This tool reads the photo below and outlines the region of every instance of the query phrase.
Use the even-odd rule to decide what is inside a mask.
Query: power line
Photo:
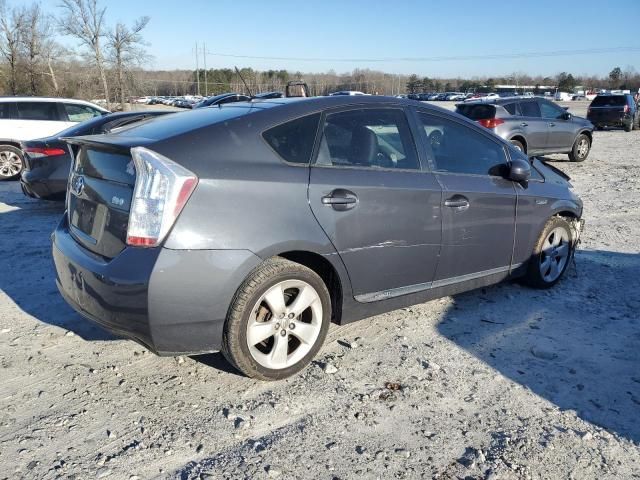
[[[221,57],[244,59],[273,60],[286,61],[311,61],[316,62],[320,61],[331,62],[367,62],[371,63],[396,62],[429,62],[483,60],[552,57],[579,55],[594,55],[614,53],[640,52],[640,47],[635,47],[623,46],[621,47],[598,48],[588,49],[562,50],[539,52],[529,52],[474,55],[450,56],[416,57],[394,57],[372,58],[332,58],[310,57],[289,57],[244,55],[206,51],[206,55]]]

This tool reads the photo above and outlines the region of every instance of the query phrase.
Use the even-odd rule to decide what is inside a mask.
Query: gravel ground
[[[296,377],[276,383],[257,382],[237,375],[218,354],[196,357],[158,358],[131,341],[118,339],[80,318],[62,301],[56,290],[49,250],[49,235],[62,213],[61,205],[25,199],[15,181],[0,184],[0,237],[5,254],[0,257],[0,478],[54,479],[215,478],[305,478],[616,479],[640,478],[640,207],[640,132],[596,131],[592,153],[585,163],[575,165],[558,155],[554,164],[569,174],[585,202],[586,231],[575,263],[564,280],[550,291],[536,291],[511,283],[445,298],[340,327],[333,327],[318,360]],[[582,115],[586,106],[572,102],[572,111]]]

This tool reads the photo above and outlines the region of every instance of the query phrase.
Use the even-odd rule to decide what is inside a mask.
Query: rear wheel
[[[633,119],[629,124],[625,124],[624,127],[624,131],[627,132],[631,132],[633,128]]]
[[[222,351],[226,358],[245,375],[262,380],[275,380],[294,375],[309,363],[321,348],[327,333],[331,317],[331,299],[324,281],[314,272],[305,266],[280,258],[274,258],[266,261],[251,273],[236,293],[225,324]]]
[[[518,140],[513,139],[509,141],[511,142],[511,144],[518,150],[524,153],[526,153],[525,150],[523,143]]]
[[[564,218],[558,217],[552,217],[545,225],[535,246],[523,281],[534,288],[550,288],[558,282],[567,268],[573,252],[573,242],[571,225]]]
[[[591,142],[588,136],[584,134],[580,134],[576,139],[572,148],[572,150],[569,154],[569,159],[573,162],[581,162],[585,160],[589,154],[591,145]]]
[[[0,145],[0,180],[7,180],[15,178],[22,172],[23,166],[23,159],[21,150],[11,145]]]

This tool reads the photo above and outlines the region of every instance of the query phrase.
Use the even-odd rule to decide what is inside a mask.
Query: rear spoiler
[[[142,137],[125,137],[106,134],[101,135],[93,135],[70,137],[60,137],[61,140],[70,145],[95,147],[99,149],[117,152],[128,152],[132,147],[141,146],[145,146],[156,141]]]

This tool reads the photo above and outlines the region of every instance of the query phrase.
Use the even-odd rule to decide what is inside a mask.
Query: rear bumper
[[[632,123],[633,119],[630,115],[614,112],[615,113],[595,115],[587,118],[595,126],[627,126]]]
[[[248,273],[260,263],[260,259],[250,252],[243,250],[183,250],[127,248],[112,260],[106,260],[91,253],[78,244],[69,233],[65,217],[52,235],[52,250],[58,288],[65,299],[80,314],[119,335],[133,339],[159,355],[192,354],[219,350],[221,346],[223,326],[233,295]]]
[[[66,157],[61,157],[57,159],[54,157],[45,161],[37,160],[30,160],[25,162],[25,169],[22,173],[20,179],[22,189],[25,194],[34,198],[47,198],[56,197],[63,198],[66,191],[70,165],[70,160]]]

